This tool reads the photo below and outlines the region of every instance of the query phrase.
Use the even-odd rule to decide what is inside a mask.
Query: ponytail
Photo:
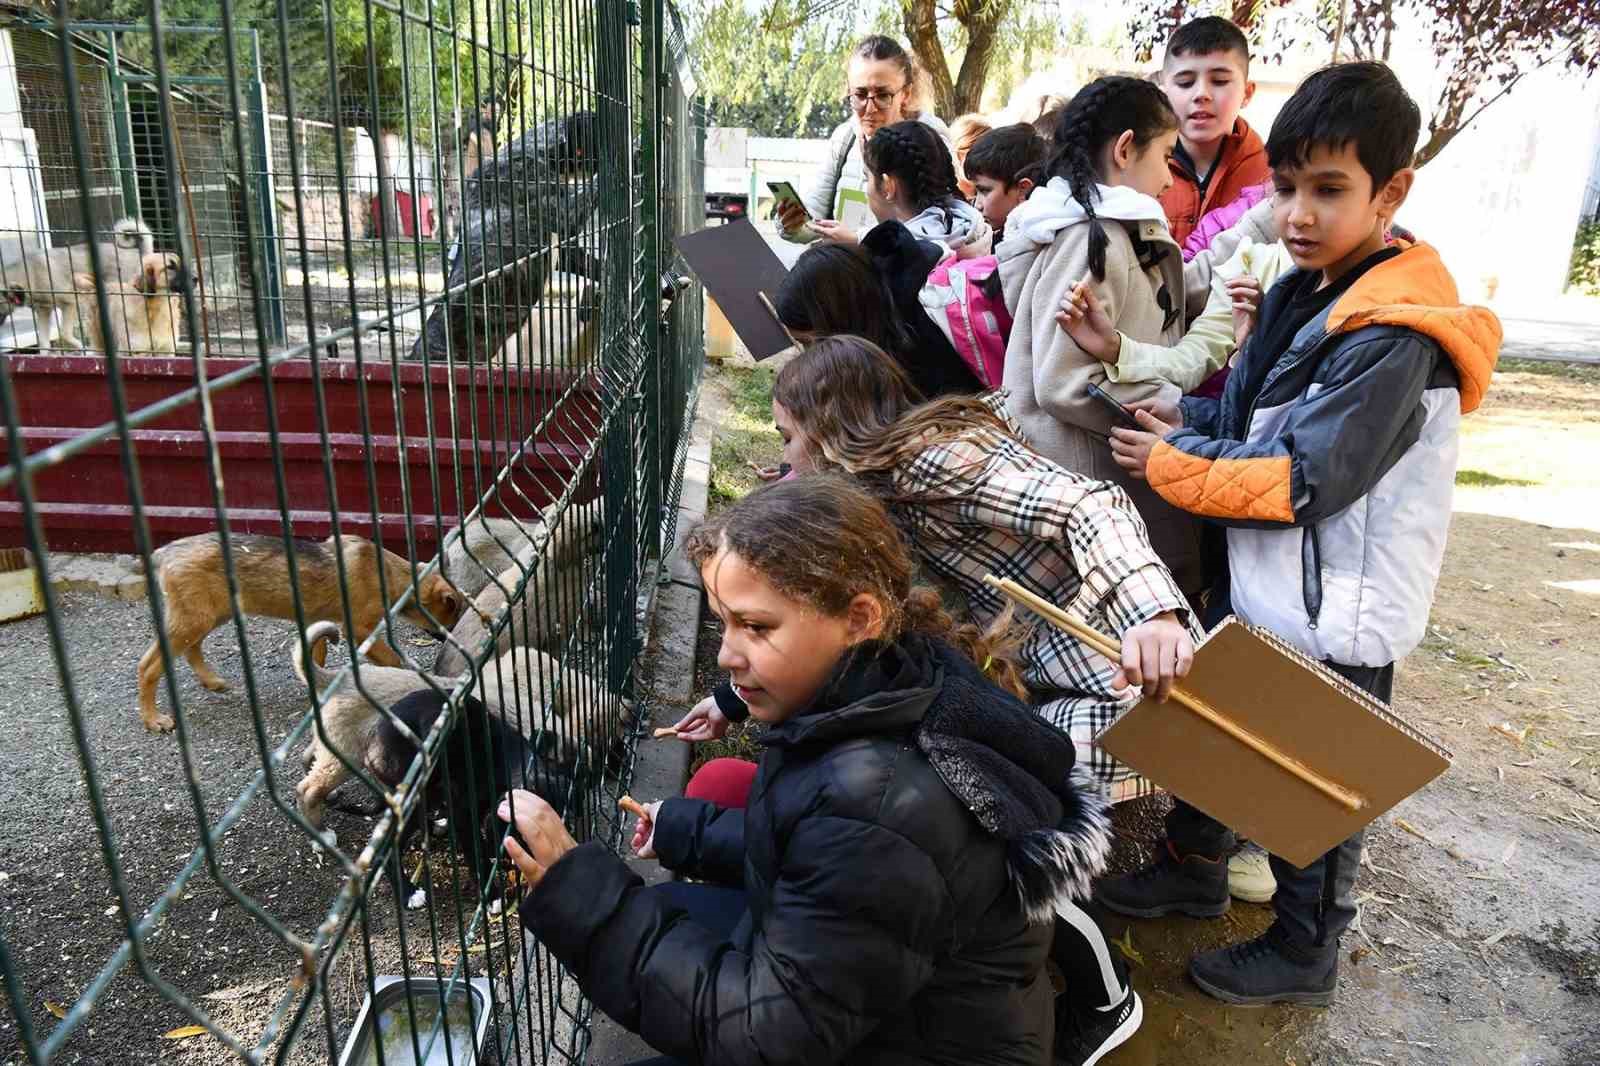
[[[1053,138],[1055,153],[1048,164],[1047,177],[1059,177],[1067,182],[1073,199],[1084,209],[1089,225],[1089,268],[1097,281],[1104,281],[1108,235],[1094,208],[1098,186],[1106,176],[1100,172],[1100,157],[1105,147],[1130,129],[1139,148],[1178,125],[1176,116],[1161,87],[1143,79],[1110,75],[1096,80],[1079,91],[1059,116]]]
[[[952,646],[977,665],[988,680],[1025,703],[1029,702],[1030,694],[1023,680],[1020,659],[1022,631],[1014,622],[1014,611],[1010,603],[986,628],[970,623],[957,624],[945,608],[939,593],[933,586],[913,586],[908,596],[905,614],[905,630],[943,641]]]

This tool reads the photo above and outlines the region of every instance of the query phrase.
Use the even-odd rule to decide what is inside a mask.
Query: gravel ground
[[[43,620],[35,617],[0,629],[0,714],[8,728],[0,753],[0,808],[9,830],[0,843],[0,919],[36,1032],[46,1034],[75,1002],[122,940],[122,929]],[[151,735],[141,727],[136,709],[135,666],[153,634],[147,605],[69,592],[61,603],[77,697],[130,901],[142,913],[186,862],[199,834],[176,735]],[[149,970],[253,1046],[300,970],[300,957],[201,872],[192,879],[148,944]],[[401,929],[413,973],[432,975],[438,959],[451,968],[460,956],[456,883],[470,897],[472,879],[456,871],[446,845],[435,843],[429,860],[439,941],[436,949],[426,911],[407,912],[402,924],[388,882],[379,885],[326,978],[336,1054],[364,997],[367,950],[376,974],[401,973]],[[338,866],[263,795],[250,804],[217,851],[223,874],[258,906],[299,936],[310,940],[344,882]],[[180,1040],[163,1036],[192,1020],[129,966],[113,979],[86,1022],[70,1037],[56,1062],[94,1064],[237,1062],[209,1034]],[[214,819],[230,806],[260,766],[234,633],[227,626],[207,640],[208,658],[234,688],[220,695],[202,690],[184,664],[178,674],[189,723],[190,752],[206,817]],[[301,715],[306,696],[290,665],[291,623],[251,619],[248,628],[263,726],[270,745],[280,743]],[[321,996],[308,1004],[293,1063],[330,1062],[329,1020]],[[330,811],[328,825],[347,855],[360,853],[372,820]],[[25,1062],[14,1016],[0,1011],[0,1063]],[[505,975],[507,933],[517,939],[514,914],[497,922],[490,937],[494,972]],[[292,757],[278,777],[279,792],[291,803],[301,766]],[[532,1025],[570,1043],[573,1027],[564,1020],[533,1018]],[[486,975],[482,940],[467,951],[469,974]],[[550,995],[551,966],[543,958],[532,964],[544,995]],[[414,650],[433,642],[412,631]],[[289,1019],[304,1001],[297,995]]]

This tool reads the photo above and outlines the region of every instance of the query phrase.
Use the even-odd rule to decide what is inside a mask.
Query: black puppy
[[[469,696],[462,699],[461,712],[444,743],[431,775],[424,781],[424,795],[400,831],[389,867],[398,896],[412,909],[423,906],[426,892],[411,882],[403,867],[403,856],[414,833],[423,827],[430,811],[446,806],[458,849],[465,850],[480,887],[484,885],[507,828],[494,813],[501,798],[512,788],[527,788],[548,802],[560,815],[565,813],[570,798],[576,803],[581,787],[570,768],[543,757],[529,739],[486,709],[481,702]],[[403,780],[419,750],[387,716],[382,716],[365,757],[366,770],[392,790]],[[411,693],[392,706],[391,713],[418,737],[425,739],[444,707],[443,697],[430,689]],[[490,895],[500,897],[500,885]]]

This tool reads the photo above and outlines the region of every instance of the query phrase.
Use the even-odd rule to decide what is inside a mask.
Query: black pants
[[[1279,926],[1295,945],[1317,954],[1336,950],[1339,937],[1356,915],[1352,889],[1358,872],[1363,833],[1357,833],[1303,869],[1272,855],[1269,861],[1278,886],[1272,902]],[[1166,817],[1166,835],[1179,855],[1197,855],[1219,859],[1235,846],[1233,831],[1179,799]],[[1386,704],[1392,697],[1394,664],[1376,668],[1348,666],[1326,661],[1325,665]]]

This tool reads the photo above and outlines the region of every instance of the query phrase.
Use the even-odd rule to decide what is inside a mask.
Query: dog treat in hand
[[[677,737],[678,731],[672,727],[661,727],[653,730],[653,739],[661,739],[667,737]]]
[[[641,818],[649,819],[649,815],[645,808],[638,802],[628,795],[624,795],[618,799],[618,807],[629,813]]]

